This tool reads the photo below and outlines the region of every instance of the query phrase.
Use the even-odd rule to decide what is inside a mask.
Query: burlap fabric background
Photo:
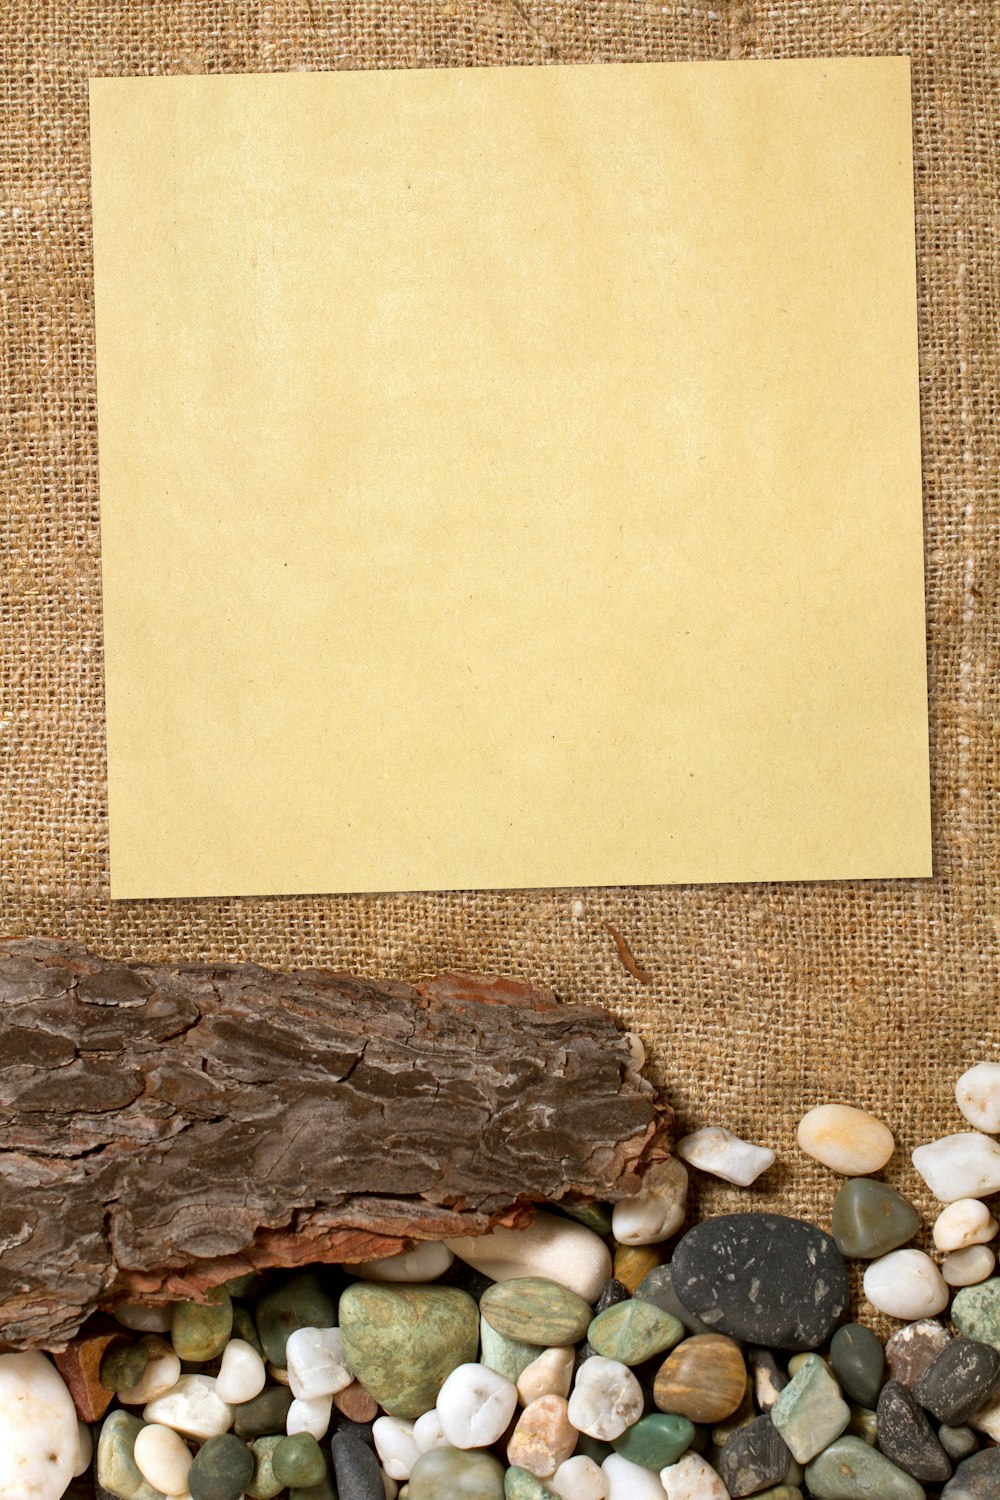
[[[73,937],[115,956],[321,964],[402,978],[454,966],[511,972],[554,987],[565,998],[604,1002],[644,1036],[655,1072],[687,1126],[716,1121],[777,1148],[781,1163],[749,1198],[719,1186],[701,1189],[704,1208],[751,1203],[826,1216],[834,1190],[830,1175],[796,1152],[793,1127],[804,1106],[833,1097],[873,1107],[894,1126],[900,1149],[887,1174],[931,1207],[907,1160],[913,1144],[962,1125],[952,1100],[953,1078],[973,1060],[1000,1056],[996,804],[998,771],[997,332],[1000,321],[996,81],[1000,67],[1000,15],[990,0],[849,4],[834,0],[712,0],[698,5],[644,0],[415,0],[411,3],[330,3],[326,0],[5,0],[0,17],[2,77],[2,235],[4,448],[0,681],[0,931]],[[111,903],[108,894],[95,385],[87,123],[87,75],[780,57],[904,52],[912,56],[936,878],[913,882]],[[619,927],[654,982],[644,987],[623,969],[602,919]]]

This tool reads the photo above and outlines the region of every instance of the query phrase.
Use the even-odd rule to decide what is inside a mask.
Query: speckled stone
[[[951,1319],[960,1332],[967,1337],[987,1344],[1000,1352],[1000,1277],[994,1277],[976,1285],[964,1287],[955,1294],[951,1309]]]
[[[839,1437],[806,1467],[805,1480],[810,1493],[818,1500],[925,1500],[924,1488],[911,1476],[900,1469],[876,1449],[853,1437]]]
[[[458,1365],[475,1362],[478,1350],[479,1314],[473,1299],[457,1289],[439,1286],[389,1285],[361,1282],[350,1285],[340,1297],[339,1315],[344,1351],[351,1370],[389,1415],[416,1418],[433,1407],[445,1379]]]
[[[768,1213],[743,1213],[710,1218],[693,1227],[678,1243],[671,1264],[672,1286],[682,1304],[719,1332],[766,1347],[796,1351],[820,1347],[830,1337],[850,1301],[846,1265],[831,1236],[803,1221]]]
[[[762,1415],[729,1434],[721,1450],[717,1467],[731,1497],[750,1496],[769,1486],[781,1483],[787,1474],[791,1460],[789,1449],[776,1429],[769,1415]]]
[[[193,1500],[240,1500],[254,1474],[254,1458],[246,1444],[231,1432],[211,1437],[204,1442],[195,1455],[188,1474],[188,1490]]]
[[[974,1454],[960,1463],[953,1477],[941,1492],[941,1500],[996,1500],[1000,1493],[1000,1448],[993,1447]]]
[[[631,1366],[638,1365],[676,1346],[686,1334],[681,1321],[652,1303],[629,1298],[600,1312],[589,1325],[586,1338],[596,1353]]]
[[[877,1406],[877,1446],[886,1457],[922,1483],[941,1483],[950,1478],[952,1466],[925,1414],[910,1390],[899,1382],[889,1381],[882,1387]]]
[[[276,1448],[284,1439],[283,1432],[255,1438],[249,1445],[254,1461],[253,1475],[244,1492],[249,1500],[273,1500],[285,1486],[273,1473],[273,1458]]]
[[[832,1211],[832,1234],[840,1252],[847,1258],[873,1259],[903,1245],[915,1235],[921,1224],[920,1216],[914,1206],[889,1184],[859,1176],[846,1181],[836,1196]]]
[[[629,1461],[658,1473],[662,1468],[675,1464],[690,1447],[695,1435],[694,1425],[686,1417],[654,1411],[629,1427],[614,1443],[614,1450]]]
[[[540,1479],[521,1466],[513,1465],[507,1469],[504,1478],[504,1492],[505,1500],[558,1500],[555,1492]]]
[[[719,1334],[690,1336],[675,1348],[657,1372],[654,1385],[654,1400],[659,1410],[683,1416],[696,1423],[712,1423],[723,1420],[738,1408],[745,1394],[747,1373],[741,1350],[732,1340]]]
[[[1000,1391],[1000,1353],[992,1346],[971,1338],[960,1338],[948,1344],[915,1383],[913,1394],[919,1403],[941,1421],[951,1426],[963,1426]]]
[[[348,1433],[337,1432],[331,1441],[331,1455],[337,1500],[383,1500],[384,1490],[379,1462],[372,1448],[358,1438]]]
[[[883,1345],[870,1329],[857,1323],[847,1323],[837,1330],[831,1342],[830,1359],[834,1372],[848,1398],[866,1408],[874,1408],[884,1380],[885,1362]]]
[[[493,1455],[483,1451],[466,1451],[448,1447],[440,1447],[422,1455],[415,1464],[409,1482],[409,1500],[491,1500],[504,1500],[504,1468]]]
[[[933,1319],[920,1319],[897,1330],[887,1341],[884,1350],[887,1377],[898,1381],[911,1389],[918,1378],[950,1341],[951,1336],[941,1323]]]
[[[296,1275],[265,1293],[256,1304],[255,1313],[258,1335],[268,1361],[282,1369],[286,1363],[286,1344],[289,1333],[301,1327],[331,1328],[337,1323],[335,1304],[326,1287],[315,1273],[309,1272]]]

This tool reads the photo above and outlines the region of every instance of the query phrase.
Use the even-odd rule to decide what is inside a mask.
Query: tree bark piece
[[[563,1005],[549,992],[504,979],[449,974],[413,986],[311,969],[283,975],[250,965],[150,965],[104,960],[77,946],[41,939],[8,939],[0,951],[0,1348],[60,1347],[94,1309],[127,1295],[153,1301],[201,1295],[212,1285],[248,1270],[318,1261],[353,1261],[394,1253],[413,1240],[482,1233],[496,1224],[529,1223],[533,1203],[592,1197],[612,1201],[636,1190],[645,1168],[668,1154],[671,1110],[637,1069],[626,1038],[600,1008]]]

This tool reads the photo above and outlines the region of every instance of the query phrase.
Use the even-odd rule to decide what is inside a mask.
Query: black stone
[[[254,1475],[254,1458],[247,1445],[232,1433],[212,1437],[203,1443],[196,1454],[189,1470],[188,1488],[193,1500],[239,1500]]]
[[[282,1385],[266,1386],[256,1397],[235,1406],[234,1431],[238,1437],[250,1440],[260,1436],[285,1434],[287,1414],[293,1398],[290,1389]]]
[[[721,1449],[718,1462],[718,1470],[731,1497],[746,1497],[780,1483],[788,1472],[792,1459],[792,1455],[767,1414],[729,1433]]]
[[[780,1393],[788,1383],[788,1377],[778,1363],[777,1359],[769,1349],[753,1348],[748,1351],[748,1359],[754,1379],[754,1398],[759,1411],[768,1412],[774,1404],[772,1400],[763,1400],[759,1397],[757,1387],[758,1372],[765,1372],[769,1377],[769,1382],[775,1393]]]
[[[952,1426],[942,1423],[938,1429],[938,1438],[950,1459],[956,1463],[976,1452],[979,1447],[979,1440],[975,1432],[968,1426]]]
[[[922,1483],[939,1483],[948,1479],[952,1471],[951,1463],[922,1409],[909,1389],[897,1381],[889,1381],[882,1388],[876,1409],[876,1438],[878,1449],[900,1468]]]
[[[329,1431],[331,1435],[340,1432],[355,1438],[374,1449],[373,1425],[376,1418],[369,1422],[363,1423],[353,1421],[334,1407],[332,1411]]]
[[[606,1282],[594,1307],[595,1316],[613,1306],[630,1299],[631,1295],[626,1286],[619,1280],[612,1278]]]
[[[831,1236],[809,1223],[775,1214],[748,1212],[709,1218],[688,1231],[678,1243],[671,1264],[671,1284],[680,1302],[713,1330],[758,1345],[790,1351],[814,1350],[826,1342],[841,1319],[850,1299],[846,1265]]]
[[[330,1445],[337,1493],[340,1500],[384,1500],[384,1489],[379,1462],[372,1449],[355,1436],[344,1432],[336,1432]]]
[[[941,1500],[1000,1500],[1000,1448],[992,1447],[974,1454],[959,1464],[953,1477],[941,1492]]]
[[[634,1295],[636,1300],[651,1302],[679,1319],[689,1334],[703,1334],[715,1331],[684,1307],[677,1296],[672,1283],[671,1265],[660,1265],[651,1269],[642,1280]]]
[[[943,1349],[915,1383],[913,1393],[917,1400],[940,1421],[952,1426],[963,1426],[1000,1388],[1000,1354],[991,1346],[973,1339],[957,1338]]]
[[[885,1375],[884,1347],[874,1333],[865,1326],[849,1322],[837,1330],[831,1342],[830,1357],[834,1372],[849,1399],[870,1410],[875,1409]]]

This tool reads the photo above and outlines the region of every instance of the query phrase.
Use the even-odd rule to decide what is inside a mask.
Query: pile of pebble
[[[709,1218],[684,1232],[689,1165],[747,1186],[774,1162],[774,1154],[713,1126],[680,1140],[675,1158],[653,1168],[632,1200],[539,1212],[530,1229],[420,1246],[387,1260],[238,1278],[201,1303],[120,1304],[52,1358],[40,1352],[0,1355],[0,1500],[60,1500],[73,1478],[93,1467],[98,1500],[276,1500],[597,1500],[724,1500],[728,1497],[834,1500],[986,1500],[1000,1496],[1000,1285],[990,1244],[999,1228],[983,1199],[1000,1190],[1000,1064],[984,1063],[962,1075],[957,1101],[973,1128],[916,1149],[913,1162],[943,1207],[931,1232],[940,1259],[907,1245],[921,1226],[916,1208],[875,1177],[895,1150],[891,1130],[868,1114],[845,1105],[821,1105],[799,1122],[799,1146],[845,1179],[832,1206],[832,1234],[801,1220],[756,1211]],[[850,1316],[846,1257],[867,1260],[864,1289],[873,1306],[904,1323],[885,1344]]]

